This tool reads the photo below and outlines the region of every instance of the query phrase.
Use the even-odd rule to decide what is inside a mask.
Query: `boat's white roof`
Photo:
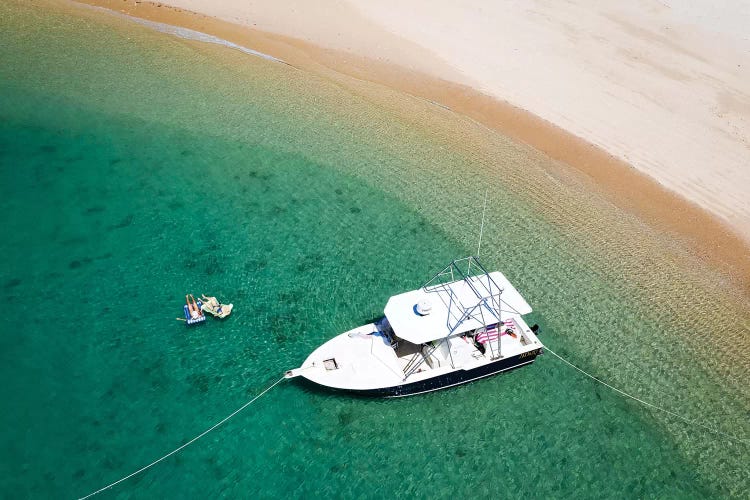
[[[453,333],[460,333],[498,322],[511,315],[524,315],[533,311],[526,301],[501,272],[495,271],[485,275],[471,277],[472,283],[461,280],[446,284],[444,288],[431,288],[429,292],[423,288],[391,297],[386,305],[384,313],[397,336],[412,343],[419,344],[446,337],[450,332],[451,325],[455,325],[464,311],[474,307],[491,294],[482,291],[496,289],[495,284],[503,290],[501,296],[500,318],[488,308],[482,308],[484,323],[477,317],[467,318]],[[430,314],[423,316],[416,313],[415,306],[422,301],[429,301],[432,307]],[[454,304],[450,309],[451,318],[449,322],[449,308],[451,301],[451,294],[447,289],[452,291],[453,299],[460,303],[459,307]],[[481,292],[479,297],[475,291]]]

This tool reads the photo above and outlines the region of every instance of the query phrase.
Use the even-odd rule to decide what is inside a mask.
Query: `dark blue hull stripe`
[[[378,397],[402,397],[426,393],[467,383],[532,363],[541,352],[541,348],[537,350],[500,360],[468,370],[458,370],[439,376],[410,383],[390,387],[366,390],[346,390],[352,393],[363,396]]]

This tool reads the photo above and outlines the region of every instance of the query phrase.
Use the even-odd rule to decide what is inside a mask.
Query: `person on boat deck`
[[[186,300],[190,314],[193,319],[196,319],[201,316],[201,311],[197,304],[195,299],[191,294],[186,296]]]

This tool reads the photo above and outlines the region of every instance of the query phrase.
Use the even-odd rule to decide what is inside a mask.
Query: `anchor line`
[[[545,350],[576,370],[597,382],[626,397],[634,400],[646,406],[677,418],[689,424],[697,426],[709,431],[723,436],[735,441],[746,444],[750,444],[750,441],[738,437],[724,432],[704,424],[698,421],[693,420],[649,402],[643,400],[613,386],[590,374],[562,357],[547,347],[545,346]]]
[[[111,488],[116,485],[150,468],[169,457],[175,454],[211,432],[222,425],[249,406],[268,392],[285,379],[282,375],[282,377],[253,398],[223,419],[192,439],[175,449],[145,466],[126,476],[125,476],[114,482],[89,494],[79,498],[79,500],[85,500]]]

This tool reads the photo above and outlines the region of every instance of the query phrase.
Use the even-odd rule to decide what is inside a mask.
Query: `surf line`
[[[239,413],[268,392],[285,379],[283,375],[281,378],[269,386],[256,396],[226,417],[203,432],[177,448],[130,474],[106,486],[79,498],[79,500],[85,500],[111,488],[116,485],[150,468],[169,457],[177,453],[191,444],[203,437],[223,424]]]
[[[745,439],[740,438],[686,417],[643,400],[613,386],[590,374],[562,357],[544,345],[545,350],[556,357],[563,362],[586,376],[620,394],[653,409],[660,411],[677,418],[689,424],[697,426],[716,434],[721,435],[737,442],[749,445],[750,441]]]

